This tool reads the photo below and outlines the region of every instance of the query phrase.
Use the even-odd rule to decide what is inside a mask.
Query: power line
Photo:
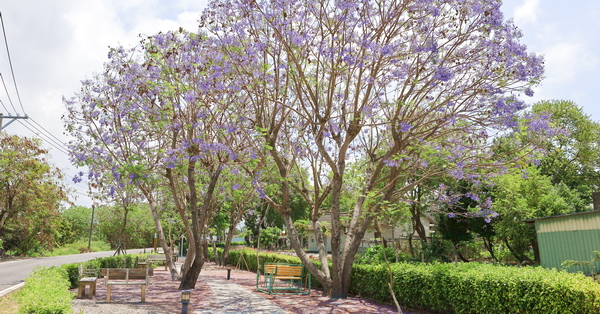
[[[68,150],[67,145],[61,140],[50,132],[48,131],[42,126],[34,119],[30,117],[31,121],[32,121],[43,130],[48,134],[54,138],[57,142],[61,144],[61,146],[62,146]]]
[[[24,123],[20,121],[19,121],[23,126],[31,132],[35,134],[38,134],[42,140],[46,142],[59,151],[63,153],[68,156],[69,156],[68,150],[63,149],[65,148],[60,147],[60,142],[58,145],[50,138],[45,134],[35,127],[34,125],[30,124],[29,125],[35,129],[36,129],[36,131],[32,130],[29,126]],[[40,136],[43,135],[49,139],[47,139]]]
[[[63,153],[68,154],[68,150],[63,142],[47,130],[36,121],[31,119],[37,126],[37,127],[28,121],[28,124],[39,132],[39,134],[46,136],[48,140],[41,138]],[[0,23],[2,27],[5,44],[10,68],[14,86],[20,106],[25,115],[25,110],[21,99],[17,83],[15,74],[9,47],[2,15],[0,11]],[[17,112],[17,111],[12,100],[4,79],[0,72],[0,77],[10,103],[13,109]],[[28,129],[33,132],[33,131],[22,123],[20,124],[24,125]],[[2,102],[3,107],[8,111],[8,110]],[[43,131],[39,130],[42,129]]]
[[[4,87],[4,89],[8,98],[10,104],[15,112],[15,113],[19,114],[18,113],[11,98],[6,85],[4,79],[2,75],[2,73],[0,73],[0,80],[1,80]]]
[[[10,114],[10,112],[7,108],[2,100],[0,98],[0,103],[7,113]]]
[[[34,134],[36,134],[42,140],[49,144],[60,152],[68,156],[69,156],[69,150],[66,144],[64,143],[57,137],[32,118],[30,118],[33,123],[33,125],[28,119],[26,124],[20,121],[21,125]],[[8,60],[13,82],[18,101],[23,113],[26,114],[20,95],[17,83],[7,38],[6,31],[2,14],[0,13],[0,24],[2,29]],[[7,96],[10,104],[15,113],[18,115],[18,111],[15,107],[14,103],[12,100],[4,79],[1,72],[0,74],[0,78]],[[81,193],[75,189],[71,192],[84,196],[90,196],[87,194]],[[5,110],[10,113],[4,102],[0,99],[0,103]],[[34,128],[37,132],[31,129]],[[0,127],[2,127],[1,122]],[[76,187],[71,185],[69,186]]]
[[[7,39],[6,32],[1,11],[0,13],[0,23],[2,27],[5,44],[9,63],[13,80],[13,82],[17,96],[20,105],[22,110],[24,114],[25,113],[18,88],[17,85],[11,58]]]
[[[76,190],[72,190],[74,191],[70,191],[76,194],[77,194],[84,196],[88,196],[88,197],[91,195],[84,193],[80,192]],[[69,185],[69,186],[74,188],[76,186],[72,185]]]
[[[32,124],[28,121],[26,121],[29,125],[41,134],[42,134],[50,141],[57,146],[62,150],[65,150],[65,144],[52,138],[49,136],[47,135],[50,133],[45,133],[39,129],[39,128]],[[45,128],[44,131],[48,132]]]

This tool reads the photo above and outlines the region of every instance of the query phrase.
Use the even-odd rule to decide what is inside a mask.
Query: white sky
[[[174,30],[181,26],[189,30],[197,29],[197,19],[208,0],[3,0],[0,9],[4,23],[16,79],[25,113],[46,130],[64,141],[63,128],[60,118],[66,111],[61,101],[62,96],[71,97],[79,90],[81,80],[92,77],[93,73],[101,71],[103,63],[107,61],[108,47],[122,45],[129,47],[139,43],[139,34],[151,35],[159,31]],[[593,93],[600,90],[600,0],[504,0],[503,10],[506,18],[513,18],[524,34],[523,42],[528,45],[529,50],[546,56],[546,77],[541,86],[535,89],[537,95],[526,100],[531,103],[544,99],[559,99],[572,100],[582,107],[595,121],[600,121],[600,108]],[[22,115],[23,111],[17,100],[3,38],[0,36],[0,71],[6,83],[17,112]],[[64,170],[67,175],[68,184],[85,194],[87,182],[75,184],[70,180],[77,171],[70,165],[65,155],[45,142],[45,146],[50,149],[53,163]],[[21,122],[14,122],[4,130],[11,134],[34,136],[38,133],[29,123],[25,123],[33,132],[24,127]],[[0,98],[10,112],[0,106],[0,113],[15,115],[4,90],[0,85]],[[92,205],[89,198],[80,195],[75,203],[87,206]]]

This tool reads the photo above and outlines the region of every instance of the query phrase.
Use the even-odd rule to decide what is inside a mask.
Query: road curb
[[[23,287],[25,283],[23,282],[18,284],[1,291],[0,292],[0,297],[2,297],[10,293]]]

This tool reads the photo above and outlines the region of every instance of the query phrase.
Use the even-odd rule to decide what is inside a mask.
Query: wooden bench
[[[262,275],[257,271],[257,282],[256,284],[257,290],[271,294],[275,293],[292,294],[309,294],[311,286],[311,276],[302,265],[296,264],[273,264],[269,263],[264,265],[264,270]]]
[[[165,255],[148,255],[145,262],[138,262],[138,268],[152,268],[152,263],[164,263],[165,270],[167,270],[167,262],[166,264],[167,259]],[[177,257],[175,254],[173,257],[173,262],[177,261]]]
[[[86,286],[89,286],[89,292],[87,296],[89,298],[96,295],[96,282],[98,278],[96,269],[92,269],[86,270],[83,264],[78,266],[78,278],[79,276],[78,287],[77,298],[83,298],[85,295]]]
[[[153,268],[102,268],[101,273],[104,278],[104,283],[107,287],[106,303],[110,303],[111,295],[111,285],[141,285],[141,302],[145,302],[145,298],[146,286],[150,284],[150,276],[153,276]]]

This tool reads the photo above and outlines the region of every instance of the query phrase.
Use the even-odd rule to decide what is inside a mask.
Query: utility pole
[[[91,246],[92,236],[93,226],[94,216],[95,208],[95,204],[93,204],[92,207],[92,215],[90,225],[89,239],[88,244],[88,252],[91,252]]]
[[[0,131],[7,127],[9,125],[13,122],[18,119],[29,119],[29,117],[27,116],[4,116],[1,112],[0,115]],[[12,119],[5,125],[3,125],[3,118],[5,118]]]

